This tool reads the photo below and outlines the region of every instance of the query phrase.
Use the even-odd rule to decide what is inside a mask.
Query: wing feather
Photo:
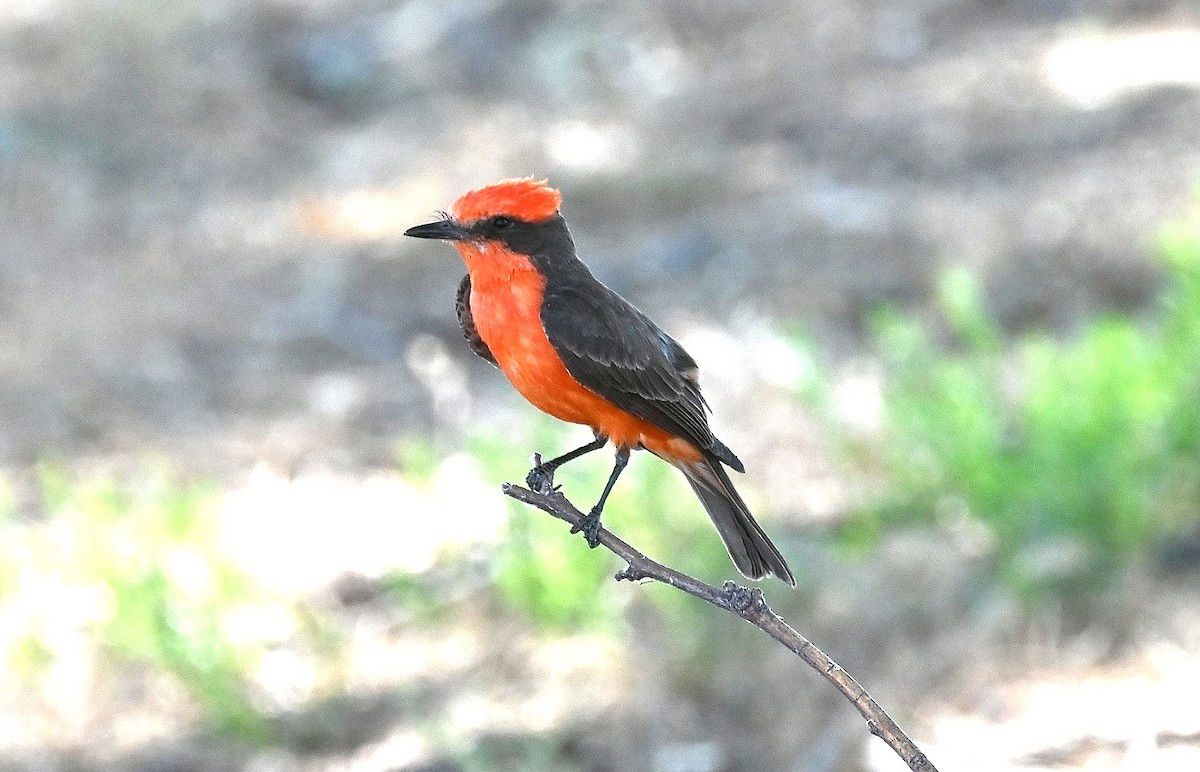
[[[471,282],[470,276],[466,274],[461,281],[456,294],[456,313],[460,328],[469,347],[475,354],[493,364],[498,366],[497,362],[489,347],[479,335],[475,325],[470,307]]]
[[[715,439],[708,425],[705,402],[699,390],[695,362],[680,345],[625,300],[594,279],[585,287],[577,283],[548,287],[542,305],[541,318],[548,338],[571,375],[583,385],[629,413],[687,440],[702,450],[725,449]]]

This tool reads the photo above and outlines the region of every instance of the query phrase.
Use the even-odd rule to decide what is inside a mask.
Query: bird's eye
[[[494,228],[498,230],[502,230],[511,227],[514,222],[511,218],[504,216],[497,216],[492,219],[491,223]]]

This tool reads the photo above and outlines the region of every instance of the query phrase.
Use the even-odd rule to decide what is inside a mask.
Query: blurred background
[[[747,463],[740,487],[797,572],[798,589],[764,583],[770,604],[856,676],[943,769],[1200,769],[1200,342],[1200,8],[1184,1],[852,0],[841,2],[266,1],[5,0],[0,15],[0,770],[654,770],[902,770],[835,690],[756,630],[661,586],[615,585],[616,559],[499,495],[500,482],[523,480],[533,450],[555,456],[591,436],[538,415],[460,341],[451,304],[464,266],[449,247],[399,237],[466,190],[507,176],[549,176],[592,270],[676,335],[699,361],[717,432]],[[639,453],[614,495],[605,523],[650,555],[714,583],[735,575],[705,515],[672,469]],[[590,507],[611,463],[598,453],[559,474],[571,499]]]

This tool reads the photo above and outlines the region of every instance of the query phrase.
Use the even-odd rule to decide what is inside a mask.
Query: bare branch
[[[635,581],[650,579],[672,586],[713,605],[736,614],[773,637],[819,673],[843,694],[866,720],[870,732],[884,741],[915,772],[937,772],[936,768],[894,721],[845,670],[769,608],[760,590],[743,587],[729,580],[719,588],[652,560],[606,529],[600,528],[598,542],[626,562],[627,566],[615,575],[615,579]],[[501,488],[505,494],[526,504],[534,506],[574,526],[585,516],[559,492],[540,493],[506,482]]]

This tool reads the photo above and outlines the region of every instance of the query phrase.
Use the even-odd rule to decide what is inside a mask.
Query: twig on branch
[[[760,590],[743,587],[729,580],[719,588],[652,560],[606,529],[600,528],[598,542],[626,562],[627,566],[615,575],[615,579],[635,581],[650,579],[672,586],[722,609],[732,612],[761,629],[786,647],[819,673],[843,694],[866,720],[870,732],[884,741],[915,772],[937,772],[936,768],[894,721],[845,670],[769,608]],[[506,482],[502,487],[503,493],[517,500],[540,509],[575,526],[585,516],[559,492],[540,493]]]

